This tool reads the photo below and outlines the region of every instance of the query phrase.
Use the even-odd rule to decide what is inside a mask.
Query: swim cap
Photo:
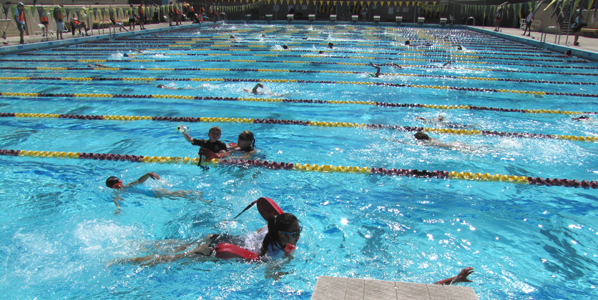
[[[115,176],[110,176],[106,181],[106,186],[110,188],[114,188],[112,187],[120,182],[120,180]]]

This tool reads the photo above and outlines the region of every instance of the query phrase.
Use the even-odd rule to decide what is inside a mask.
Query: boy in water
[[[221,129],[216,126],[210,128],[208,135],[210,140],[192,138],[186,131],[187,130],[182,131],[183,134],[186,140],[190,142],[193,145],[200,146],[201,148],[205,148],[215,153],[226,152],[227,148],[226,144],[220,141],[219,140],[221,136]]]
[[[134,186],[144,183],[149,178],[156,180],[160,180],[160,177],[155,173],[149,172],[138,179],[125,185],[123,183],[117,176],[110,176],[106,181],[106,186],[115,190],[113,200],[117,208],[120,209],[120,207],[117,200],[123,201],[124,200],[121,196],[123,192],[142,194],[150,197],[159,198],[167,197],[165,198],[199,198],[201,201],[208,202],[212,201],[204,201],[201,192],[185,191],[180,190],[178,191],[169,191],[163,188],[148,190],[143,190]]]

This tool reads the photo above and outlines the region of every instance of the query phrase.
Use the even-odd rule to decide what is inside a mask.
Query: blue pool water
[[[190,299],[309,299],[319,275],[428,283],[456,275],[463,267],[474,266],[471,285],[480,299],[595,299],[598,282],[596,190],[446,179],[293,171],[248,167],[219,166],[204,170],[192,165],[0,156],[0,245],[2,294],[17,298],[118,298],[160,297]],[[222,81],[226,79],[271,79],[391,83],[597,95],[598,63],[573,61],[539,49],[464,30],[383,27],[247,25],[234,24],[128,38],[114,43],[86,44],[0,58],[0,77],[211,78],[215,81],[135,80],[9,80],[1,78],[3,92],[68,94],[87,93],[253,98],[242,90],[252,88],[256,82]],[[0,144],[2,149],[104,153],[195,158],[198,149],[186,142],[175,128],[179,123],[188,126],[192,137],[205,138],[211,125],[222,127],[222,140],[234,142],[241,131],[250,130],[256,135],[257,159],[305,164],[438,170],[597,181],[597,144],[556,139],[531,139],[476,135],[429,134],[444,142],[460,142],[481,147],[475,151],[459,151],[415,145],[412,133],[399,130],[266,124],[88,120],[0,117]],[[381,107],[371,105],[101,97],[20,97],[0,96],[0,112],[99,115],[258,118],[437,127],[414,120],[416,116],[435,117],[442,113],[450,122],[465,124],[481,130],[598,137],[598,122],[574,122],[568,114],[530,114],[478,110]],[[244,234],[265,225],[255,208],[231,221],[250,202],[262,196],[273,198],[283,210],[297,215],[304,229],[293,258],[265,263],[180,260],[151,267],[113,263],[117,260],[154,253],[158,241],[192,242],[212,233]],[[596,97],[563,96],[352,84],[265,82],[265,90],[292,99],[365,101],[441,105],[469,105],[518,109],[546,109],[568,111],[598,111]],[[126,195],[117,214],[110,193],[103,183],[112,174],[129,182],[150,171],[160,174],[162,181],[148,181],[144,187],[202,191],[209,202],[157,199],[138,194]],[[106,60],[98,63],[117,68],[212,68],[237,70],[48,70],[16,68],[86,68],[85,59]],[[381,64],[395,62],[404,69],[382,66],[382,78],[369,78],[370,62]],[[480,78],[556,81],[560,83],[484,80]],[[173,46],[182,41],[208,43],[182,48]],[[330,41],[335,44],[334,52],[317,55]],[[150,49],[137,56],[119,45],[134,49]],[[318,73],[275,72],[271,70],[310,70]],[[155,87],[159,84],[184,90],[166,90]],[[319,71],[349,71],[357,73],[328,73]],[[454,62],[447,68],[441,68],[445,61]],[[283,43],[292,48],[281,52]],[[276,98],[272,94],[253,97]],[[237,69],[265,69],[259,72]],[[412,47],[403,46],[408,38]]]

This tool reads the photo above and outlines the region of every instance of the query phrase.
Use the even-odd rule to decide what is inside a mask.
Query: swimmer
[[[201,89],[202,87],[195,88],[193,87],[188,86],[186,87],[174,87],[166,86],[162,84],[157,85],[158,88],[170,90],[188,90]]]
[[[235,36],[231,34],[229,37],[229,38],[233,39],[237,38]]]
[[[439,117],[433,118],[415,117],[416,120],[421,121],[425,123],[431,123],[436,125],[441,126],[452,128],[470,128],[474,126],[460,124],[456,123],[453,123],[446,121],[444,116],[442,115],[437,116]]]
[[[138,49],[135,49],[133,50],[140,54],[144,53],[142,51]]]
[[[264,261],[286,257],[293,257],[285,249],[294,247],[300,239],[302,228],[299,224],[299,220],[292,213],[283,213],[279,215],[271,215],[268,219],[268,224],[259,229],[244,236],[235,236],[227,234],[211,234],[201,240],[192,242],[180,242],[169,240],[164,241],[158,244],[167,244],[166,254],[155,254],[121,260],[118,262],[142,263],[148,265],[169,262],[184,258],[189,258],[199,260],[206,260],[215,255],[216,251],[214,248],[221,243],[227,243],[242,247],[254,253],[259,253],[259,260]]]
[[[563,56],[566,57],[571,57],[572,55],[572,50],[570,49],[568,49],[564,54]]]
[[[231,157],[234,156],[235,152],[240,153],[241,155],[240,159],[247,159],[257,152],[255,149],[255,140],[254,135],[250,130],[245,130],[239,134],[237,144],[229,148],[228,152],[232,153]]]
[[[461,45],[457,45],[457,50],[462,51],[460,50],[464,50],[463,49]]]
[[[282,48],[286,50],[290,50],[290,47],[286,45],[283,45]]]
[[[94,64],[88,64],[87,66],[90,68],[95,68],[93,67],[102,68],[111,68],[108,66],[96,63]]]
[[[407,42],[406,40],[404,44],[408,46],[410,45],[410,41],[408,39]]]
[[[243,89],[243,91],[253,94],[263,94],[263,92],[259,92],[258,89],[258,88],[262,88],[263,90],[264,86],[260,83],[258,83],[254,88],[250,90],[248,89]]]
[[[292,93],[280,94],[270,92],[266,91],[258,91],[258,88],[262,88],[263,90],[264,86],[260,83],[258,83],[254,88],[250,90],[248,89],[243,89],[243,91],[256,95],[269,95],[277,97],[286,97],[292,95]]]
[[[392,61],[391,66],[398,69],[402,69],[403,68],[399,65],[393,62]]]
[[[171,191],[161,188],[149,190],[143,190],[134,186],[144,183],[147,179],[151,178],[155,180],[160,180],[160,177],[155,173],[149,172],[138,179],[125,185],[123,183],[120,179],[115,176],[110,176],[106,181],[106,186],[114,190],[114,195],[113,200],[118,210],[120,207],[117,200],[124,201],[120,194],[127,193],[133,193],[142,194],[150,197],[159,198],[167,198],[171,199],[178,198],[188,198],[193,200],[198,199],[205,202],[212,202],[203,200],[201,192],[187,191],[180,190],[178,191]]]
[[[420,131],[414,134],[414,136],[416,139],[416,145],[432,146],[441,148],[445,148],[451,150],[456,150],[469,152],[473,152],[478,151],[482,148],[487,148],[487,146],[476,146],[464,144],[459,142],[449,143],[444,143],[436,139],[430,137],[425,133]],[[384,139],[388,141],[397,142],[405,144],[413,144],[411,143],[399,140],[394,140]]]
[[[332,43],[328,43],[328,48],[333,49],[334,44]]]
[[[370,65],[378,70],[376,71],[375,75],[374,73],[370,73],[370,76],[378,78],[380,74],[380,67],[378,65],[374,65],[371,61],[370,64]]]
[[[575,121],[586,121],[593,122],[596,120],[588,116],[584,115],[581,116],[577,117],[570,118]]]
[[[319,50],[318,55],[324,55],[325,54],[324,51],[320,51]]]
[[[445,66],[451,65],[451,61],[449,61],[445,63],[441,66],[443,67],[447,67]]]

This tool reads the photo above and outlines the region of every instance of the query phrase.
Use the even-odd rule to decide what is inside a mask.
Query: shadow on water
[[[553,260],[560,263],[558,265],[549,260],[544,263],[545,268],[552,273],[557,273],[569,280],[585,277],[587,273],[586,271],[593,271],[598,265],[595,261],[577,253],[576,249],[572,247],[570,242],[555,235],[552,231],[546,230],[540,230],[541,234],[545,235],[552,244],[547,243],[542,247],[555,259]],[[573,240],[575,237],[569,233],[565,232],[563,234],[569,239]]]
[[[9,148],[10,146],[19,144],[25,142],[33,135],[39,132],[37,131],[39,130],[25,129],[15,129],[15,130],[9,133],[4,136],[0,137],[0,142],[2,146],[0,147],[5,148]]]

